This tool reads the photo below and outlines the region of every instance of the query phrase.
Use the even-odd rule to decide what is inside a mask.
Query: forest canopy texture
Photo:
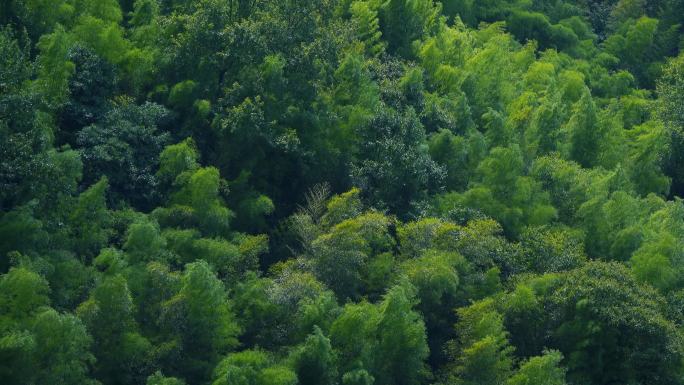
[[[32,385],[684,385],[684,200],[684,80],[684,0],[169,0],[1,0],[0,5],[0,384]]]

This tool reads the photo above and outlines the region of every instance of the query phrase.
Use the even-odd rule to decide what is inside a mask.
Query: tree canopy
[[[5,0],[0,3],[0,384],[170,385],[684,385],[684,75],[684,1],[674,0]]]

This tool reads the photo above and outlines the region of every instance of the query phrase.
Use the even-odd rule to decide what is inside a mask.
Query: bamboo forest
[[[68,0],[0,0],[0,385],[684,385],[684,57],[684,0]]]

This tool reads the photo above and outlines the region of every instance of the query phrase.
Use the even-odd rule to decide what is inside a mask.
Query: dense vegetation
[[[296,0],[2,0],[0,7],[0,374],[1,384],[294,385],[591,385],[684,385],[684,201],[684,105],[684,0]]]

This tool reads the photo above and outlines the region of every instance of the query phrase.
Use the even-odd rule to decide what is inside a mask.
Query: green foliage
[[[540,228],[538,227],[529,229],[522,235],[521,240],[526,266],[526,270],[542,273],[556,272],[568,270],[581,266],[586,260],[586,256],[583,249],[583,236],[581,232],[576,230],[564,228]]]
[[[328,385],[336,383],[337,377],[337,370],[336,365],[337,358],[328,338],[324,336],[319,327],[314,327],[314,332],[306,340],[302,347],[294,352],[292,356],[293,366],[301,385],[313,385],[315,384]]]
[[[416,307],[422,315],[425,323],[430,351],[430,362],[438,362],[445,358],[442,347],[452,335],[452,325],[454,321],[453,309],[459,305],[464,290],[460,275],[466,262],[462,257],[454,253],[446,253],[432,250],[426,252],[418,258],[410,259],[402,264],[400,271],[416,289],[419,302]]]
[[[3,384],[294,385],[444,385],[683,384],[684,203],[678,198],[684,190],[684,49],[682,1],[434,0],[7,0],[0,2],[0,380]]]
[[[364,47],[367,53],[371,55],[376,56],[383,52],[386,44],[381,39],[382,35],[379,24],[378,15],[378,10],[374,8],[371,2],[367,1],[353,1],[349,9],[351,13],[352,19],[357,25],[358,39],[364,43]]]
[[[644,65],[644,63],[651,63],[658,59],[660,54],[659,49],[667,49],[667,47],[658,47],[659,43],[656,38],[658,31],[658,20],[644,16],[636,19],[630,19],[623,23],[616,34],[611,35],[605,42],[606,47],[606,51],[618,57],[626,68],[635,75],[641,84],[652,84],[658,73],[653,64],[649,65]]]
[[[138,263],[157,260],[161,259],[161,255],[166,245],[165,239],[161,235],[158,226],[150,222],[143,222],[139,223],[134,223],[128,228],[126,241],[123,247],[129,257],[131,263]]]
[[[78,131],[103,119],[109,110],[108,99],[113,95],[116,84],[116,71],[114,66],[99,56],[91,49],[80,44],[76,44],[67,50],[66,57],[74,66],[74,71],[68,80],[69,99],[65,103],[59,117],[60,130],[56,133],[58,142],[76,145]]]
[[[521,41],[530,40],[536,40],[541,48],[553,47],[559,50],[570,50],[579,43],[579,38],[572,29],[562,24],[558,24],[552,25],[546,16],[541,13],[517,10],[512,12],[507,21],[507,24],[512,34]]]
[[[565,371],[559,366],[563,357],[561,353],[557,351],[547,351],[543,356],[533,357],[521,364],[520,368],[517,373],[508,380],[507,384],[512,385],[529,385],[533,384],[546,385],[562,385],[566,384],[565,379]]]
[[[471,132],[466,136],[456,136],[450,131],[443,129],[432,135],[428,143],[430,156],[439,164],[444,166],[446,172],[445,187],[451,191],[462,191],[467,187],[469,182],[474,176],[472,171],[482,159],[483,155],[483,137],[477,132]]]
[[[345,373],[341,380],[344,385],[372,385],[374,382],[374,377],[369,374],[366,370],[358,369]]]
[[[514,236],[518,235],[525,225],[543,225],[550,222],[556,215],[556,210],[550,204],[548,195],[534,179],[528,176],[524,175],[525,167],[520,148],[516,145],[508,148],[497,147],[493,149],[488,157],[481,161],[477,170],[479,183],[473,183],[472,188],[461,194],[451,193],[439,196],[436,205],[439,211],[448,211],[454,206],[474,207],[500,221],[508,233]]]
[[[159,168],[157,175],[167,183],[172,182],[183,173],[187,171],[194,171],[199,167],[198,162],[198,155],[193,140],[189,138],[182,142],[172,145],[167,146],[160,155]]]
[[[389,290],[380,304],[376,305],[365,303],[347,305],[341,315],[333,324],[331,330],[331,338],[333,346],[340,350],[341,368],[346,372],[343,376],[351,383],[368,381],[368,376],[353,369],[359,366],[363,368],[380,384],[419,384],[426,374],[424,361],[429,353],[425,337],[425,327],[417,312],[410,310],[414,302],[414,288],[405,281]]]
[[[97,361],[94,370],[100,377],[110,379],[111,383],[135,381],[139,374],[139,370],[144,366],[151,347],[149,341],[137,332],[135,322],[133,318],[133,302],[125,279],[120,275],[103,280],[91,293],[91,297],[77,308],[77,315],[82,319],[93,339],[93,352]]]
[[[669,150],[669,142],[666,131],[658,122],[653,121],[649,121],[630,130],[627,135],[630,140],[630,173],[637,192],[643,195],[653,192],[654,193],[666,195],[669,191],[670,183],[670,178],[663,174],[664,162],[662,158],[662,154],[666,154]]]
[[[346,220],[334,226],[329,233],[321,235],[312,242],[312,252],[313,272],[320,280],[328,285],[340,298],[357,297],[363,290],[362,283],[369,273],[373,260],[392,247],[393,241],[388,232],[390,219],[376,212],[370,212],[351,219]]]
[[[1,371],[5,381],[10,384],[20,384],[27,380],[37,384],[70,383],[97,384],[89,378],[89,367],[95,360],[89,350],[92,341],[81,321],[73,315],[61,314],[50,308],[44,307],[26,324],[29,328],[23,330],[16,326],[10,329],[6,323],[2,322],[3,336],[0,340],[0,355],[8,366],[4,366]],[[14,290],[11,286],[2,289]]]
[[[668,63],[658,84],[658,90],[661,103],[658,104],[658,111],[663,121],[672,126],[673,129],[678,129],[684,126],[684,121],[682,121],[682,114],[680,113],[681,105],[680,101],[684,92],[682,83],[684,78],[682,72],[684,69],[684,56],[681,55],[676,58],[671,59]]]
[[[109,235],[108,222],[110,221],[109,214],[106,205],[106,199],[105,194],[109,185],[107,177],[103,177],[100,181],[88,188],[87,190],[80,194],[76,203],[72,209],[69,219],[74,245],[74,249],[80,257],[84,259],[91,258],[107,243]]]
[[[0,164],[0,209],[5,212],[27,203],[39,196],[43,202],[40,206],[52,214],[58,204],[65,200],[64,194],[70,194],[76,191],[77,180],[80,178],[82,166],[77,153],[66,149],[58,150],[53,148],[54,129],[50,114],[43,108],[37,108],[33,106],[44,106],[48,102],[47,97],[39,87],[34,87],[30,84],[36,74],[35,68],[30,61],[30,44],[25,40],[20,39],[8,28],[3,28],[0,32],[0,103],[0,153],[3,160]]]
[[[89,182],[97,175],[106,175],[110,181],[113,199],[118,200],[126,196],[138,196],[131,204],[144,209],[149,208],[155,198],[154,194],[157,183],[154,172],[157,168],[159,154],[168,140],[168,133],[158,132],[158,127],[166,117],[166,109],[151,102],[138,107],[128,101],[116,106],[105,115],[100,123],[83,128],[77,135],[77,145],[80,149],[84,163],[84,181]]]
[[[50,308],[36,316],[33,327],[33,334],[35,339],[36,349],[35,355],[36,365],[40,370],[35,376],[35,383],[40,384],[69,383],[95,383],[88,378],[89,367],[95,360],[89,350],[92,341],[81,321],[75,316],[67,314],[60,314]]]
[[[402,283],[390,289],[384,298],[380,308],[381,319],[378,325],[379,337],[378,352],[382,358],[375,377],[378,384],[419,384],[426,375],[424,360],[426,359],[429,352],[426,340],[425,327],[418,313],[410,309],[415,303],[414,287],[406,283]]]
[[[174,182],[176,190],[169,199],[170,207],[166,208],[157,208],[153,214],[163,227],[174,227],[197,228],[204,234],[210,236],[227,236],[229,232],[229,226],[233,213],[223,205],[223,200],[220,194],[224,181],[220,178],[218,169],[211,167],[187,170],[177,176]]]
[[[440,12],[440,6],[433,3],[432,0],[389,0],[382,6],[382,24],[383,34],[387,40],[389,50],[398,54],[409,57],[411,56],[411,46],[414,41],[420,38],[438,23],[438,16]]]
[[[664,122],[671,141],[671,147],[666,156],[666,174],[672,178],[673,192],[680,196],[684,185],[684,179],[681,173],[682,167],[681,149],[684,142],[683,135],[684,124],[682,108],[682,100],[684,100],[684,55],[680,54],[677,58],[669,60],[663,71],[663,76],[659,79],[657,87],[660,102],[657,105],[657,112],[660,119]]]
[[[2,289],[2,303],[3,327],[11,326],[8,322],[18,321],[34,315],[40,308],[49,305],[49,287],[45,279],[34,272],[23,268],[12,268],[8,273],[3,275],[0,281],[0,286]]]
[[[352,176],[357,185],[368,195],[372,202],[380,207],[386,207],[400,214],[406,214],[411,208],[412,204],[426,197],[428,193],[439,190],[444,174],[442,168],[434,162],[421,144],[424,140],[424,130],[412,109],[402,113],[386,108],[381,108],[367,125],[360,132],[362,143],[360,161],[352,167]]]
[[[486,300],[458,310],[459,320],[456,328],[459,334],[457,346],[458,352],[458,358],[450,374],[456,384],[489,384],[493,385],[504,383],[512,371],[512,362],[511,353],[513,349],[509,346],[501,315],[497,313],[491,300]]]
[[[588,93],[586,91],[573,108],[573,113],[566,128],[570,136],[570,158],[586,168],[597,165],[600,151],[600,145],[602,141],[601,129],[598,124],[598,118],[595,104]]]
[[[215,371],[212,385],[234,384],[239,385],[293,385],[297,384],[297,377],[295,373],[285,366],[274,364],[272,360],[267,353],[256,350],[247,350],[238,353],[234,353],[227,356],[219,363]]]
[[[208,377],[214,364],[218,361],[219,357],[237,345],[236,335],[240,332],[228,303],[223,285],[211,270],[209,265],[204,261],[199,261],[187,265],[181,281],[179,293],[164,303],[162,311],[163,322],[170,332],[179,337],[182,346],[180,354],[188,362],[181,368],[172,368],[189,381],[195,382]]]
[[[146,384],[149,385],[184,385],[185,382],[176,378],[172,377],[166,377],[161,374],[161,372],[156,372],[156,373],[148,377]]]
[[[562,321],[554,333],[562,353],[568,358],[568,380],[595,383],[607,381],[654,381],[658,383],[667,383],[676,377],[679,369],[668,363],[680,360],[681,350],[670,346],[677,343],[680,337],[674,325],[663,317],[661,300],[652,289],[638,285],[630,276],[626,268],[614,263],[610,264],[592,262],[569,274],[553,295],[554,312],[560,312]],[[599,357],[606,356],[621,358],[614,360],[600,361]],[[652,366],[646,362],[658,363]],[[654,349],[645,346],[659,347]]]

